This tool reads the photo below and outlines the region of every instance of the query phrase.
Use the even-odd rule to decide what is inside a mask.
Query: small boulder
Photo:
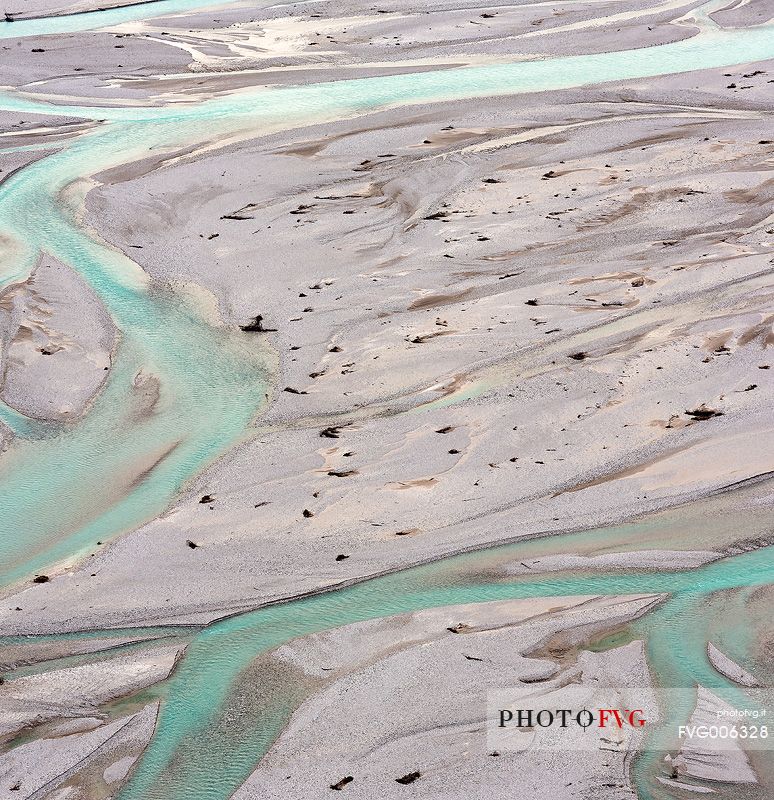
[[[695,420],[700,421],[707,420],[714,417],[723,415],[723,412],[709,407],[702,403],[701,405],[692,410],[686,410],[685,413]]]

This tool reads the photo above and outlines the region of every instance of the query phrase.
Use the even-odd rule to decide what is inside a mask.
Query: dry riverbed
[[[171,508],[113,541],[95,542],[89,556],[51,565],[44,579],[7,588],[0,609],[0,634],[28,636],[129,626],[198,625],[275,600],[330,588],[460,551],[540,536],[520,558],[490,566],[497,578],[686,570],[769,543],[774,436],[771,413],[774,330],[771,97],[774,62],[502,97],[402,105],[279,131],[243,130],[230,141],[207,140],[172,154],[161,149],[83,179],[61,202],[87,231],[130,258],[148,277],[149,291],[170,290],[197,302],[205,318],[274,354],[265,407],[238,446],[184,486]],[[250,90],[658,45],[694,36],[701,26],[756,26],[772,15],[760,1],[694,17],[695,2],[631,3],[579,3],[491,6],[393,0],[365,10],[360,2],[322,2],[265,8],[241,2],[72,33],[0,41],[1,81],[16,97],[94,109],[88,116],[2,111],[0,179],[100,129],[99,107],[181,106]],[[641,641],[594,654],[584,639],[560,665],[533,653],[545,639],[594,618],[606,632],[650,610],[654,596],[550,599],[436,610],[348,626],[292,642],[266,656],[276,669],[302,674],[308,697],[236,798],[327,796],[338,781],[351,797],[392,797],[396,778],[415,773],[416,797],[486,797],[517,784],[564,798],[605,782],[610,800],[634,797],[626,760],[496,757],[482,746],[481,692],[509,681],[615,681],[627,663],[633,687],[651,682]],[[113,796],[149,740],[158,708],[156,699],[118,716],[105,706],[167,679],[183,646],[152,644],[108,656],[73,639],[33,646],[33,639],[0,652],[4,670],[37,669],[0,687],[4,737],[35,734],[0,756],[1,790],[58,798]],[[87,415],[110,375],[121,334],[93,290],[75,270],[43,253],[24,275],[22,254],[10,239],[0,264],[13,279],[0,288],[0,400],[12,411],[65,430]],[[17,19],[107,6],[37,1],[4,9]],[[748,671],[710,643],[709,659],[719,674],[753,681]],[[604,527],[606,535],[563,545],[562,533]],[[13,448],[13,435],[0,418],[0,454]],[[383,698],[378,724],[367,724],[371,710],[374,695]],[[456,682],[454,709],[443,707],[448,682]],[[338,732],[323,752],[320,730]],[[448,630],[462,621],[472,627],[462,636]],[[693,764],[694,779],[717,779]]]

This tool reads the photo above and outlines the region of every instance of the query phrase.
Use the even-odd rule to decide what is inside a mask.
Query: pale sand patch
[[[140,712],[106,723],[100,720],[100,727],[87,732],[66,734],[49,738],[44,737],[16,747],[0,756],[0,780],[5,788],[18,785],[23,797],[37,796],[36,792],[45,791],[48,797],[84,796],[80,792],[93,791],[95,785],[106,784],[114,790],[119,786],[150,740],[154,730],[159,706],[157,701],[146,706]],[[65,787],[63,796],[56,792],[58,787]]]
[[[730,680],[742,686],[751,687],[758,687],[760,684],[755,677],[725,654],[711,642],[707,642],[707,652],[708,658],[715,669]]]
[[[293,715],[282,734],[234,798],[241,800],[252,798],[307,798],[312,789],[321,794],[346,774],[354,777],[345,790],[355,798],[394,796],[395,779],[416,770],[421,774],[415,785],[424,795],[448,798],[492,797],[516,783],[535,796],[552,788],[559,793],[569,780],[580,787],[597,782],[596,795],[607,797],[597,784],[610,782],[618,788],[615,797],[634,797],[626,776],[624,753],[587,753],[580,762],[575,754],[503,753],[498,759],[486,748],[487,690],[520,685],[523,679],[543,692],[557,692],[560,703],[562,685],[647,687],[649,682],[640,642],[604,653],[568,652],[558,661],[531,654],[556,635],[566,635],[568,650],[644,613],[658,598],[650,596],[599,599],[590,597],[532,599],[448,607],[351,625],[296,640],[274,651],[274,657],[326,682]]]
[[[0,688],[0,706],[3,710],[0,736],[7,739],[25,728],[56,720],[92,716],[99,706],[112,700],[161,681],[168,675],[182,651],[179,645],[154,648],[141,654],[127,654],[77,666],[69,667],[6,681]]]

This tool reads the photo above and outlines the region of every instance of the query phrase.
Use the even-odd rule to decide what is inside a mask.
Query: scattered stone
[[[297,395],[304,395],[308,394],[308,392],[291,387],[286,387],[282,390],[285,392]]]
[[[215,497],[214,496],[209,494],[205,494],[200,498],[199,503],[202,504],[208,504],[214,502]]]
[[[189,548],[194,549],[195,549],[200,546],[199,545],[191,540],[189,539],[185,541]]]
[[[451,426],[446,426],[438,430],[434,431],[439,434],[447,434],[453,431],[455,427]]]
[[[407,785],[412,783],[422,776],[419,771],[414,771],[403,776],[395,779],[398,784]]]
[[[714,417],[724,415],[721,411],[707,407],[704,403],[692,410],[686,410],[685,413],[695,420],[698,421],[706,420]]]
[[[49,576],[45,575],[46,574],[42,574],[34,577],[32,582],[40,584],[49,582],[50,580]]]
[[[631,286],[636,287],[640,287],[644,285],[645,281],[643,277],[639,276],[638,276],[631,281]]]
[[[575,360],[580,361],[584,360],[587,356],[587,353],[583,352],[584,351],[580,351],[569,355],[568,357]]]
[[[336,439],[340,437],[341,430],[341,426],[331,426],[327,427],[320,431],[319,436],[325,438],[329,438]]]
[[[314,516],[314,514],[312,511],[308,509],[304,509],[302,513],[303,517],[306,518],[310,518]]]
[[[351,556],[343,554],[338,554],[335,558],[335,562],[340,562],[346,560]]]
[[[471,629],[471,626],[466,623],[457,623],[459,624],[447,628],[447,630],[453,633],[457,634],[462,633]]]
[[[355,474],[357,474],[357,470],[353,469],[348,470],[330,470],[326,473],[330,476],[339,477],[346,477]]]
[[[253,321],[245,325],[239,326],[242,331],[247,332],[259,332],[263,333],[268,332],[276,332],[277,329],[267,328],[263,326],[263,315],[256,315]]]
[[[342,790],[343,788],[354,780],[353,776],[345,776],[335,783],[330,785],[330,789],[338,791]]]

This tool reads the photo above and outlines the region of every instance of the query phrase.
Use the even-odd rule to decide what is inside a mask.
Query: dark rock
[[[422,776],[419,771],[414,771],[403,776],[395,779],[398,784],[407,785],[412,783]]]
[[[585,359],[587,356],[586,352],[579,351],[568,356],[569,358],[580,361]]]
[[[335,439],[340,437],[341,428],[337,426],[331,426],[327,427],[320,431],[319,436],[325,438],[330,438]]]
[[[276,332],[276,329],[267,328],[263,326],[263,315],[256,315],[253,321],[245,325],[239,326],[242,331],[247,332]]]
[[[208,504],[214,502],[214,496],[209,494],[205,494],[200,498],[199,503],[202,504]]]
[[[470,629],[469,625],[465,623],[458,623],[457,625],[447,628],[447,630],[453,633],[457,634],[462,633]]]
[[[335,783],[330,785],[330,789],[338,791],[342,790],[343,788],[354,780],[353,776],[345,776]]]
[[[335,561],[340,562],[349,558],[350,556],[343,554],[339,554],[335,557]]]
[[[49,582],[50,578],[46,575],[42,574],[38,575],[33,578],[33,583],[39,583],[37,584],[45,583]]]
[[[314,516],[314,514],[312,511],[308,509],[304,509],[302,513],[303,517],[306,518],[310,518]]]
[[[693,419],[697,421],[707,420],[714,417],[723,415],[723,412],[708,407],[704,404],[703,404],[692,410],[686,410],[685,413],[689,415]]]
[[[191,540],[189,539],[185,541],[189,548],[194,549],[196,549],[199,545]]]

